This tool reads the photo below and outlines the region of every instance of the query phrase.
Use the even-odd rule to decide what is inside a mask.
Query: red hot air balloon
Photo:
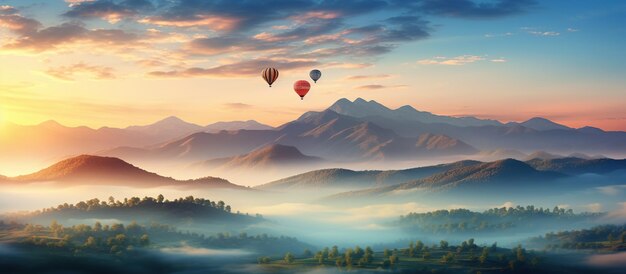
[[[299,80],[294,83],[294,90],[301,98],[302,101],[304,97],[308,92],[310,88],[310,84],[308,81],[304,80]]]
[[[269,87],[271,87],[274,82],[275,82],[279,75],[279,73],[277,69],[273,68],[264,68],[261,75],[264,80],[269,84]]]

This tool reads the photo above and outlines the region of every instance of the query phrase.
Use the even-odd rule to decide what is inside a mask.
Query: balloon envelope
[[[321,78],[322,74],[320,70],[315,69],[310,72],[310,77],[315,83]]]
[[[269,85],[270,88],[274,82],[275,82],[279,75],[279,73],[277,69],[273,68],[264,68],[262,72],[262,77]]]
[[[299,80],[294,83],[294,91],[303,99],[304,97],[308,92],[310,88],[310,84],[308,81],[304,80]]]

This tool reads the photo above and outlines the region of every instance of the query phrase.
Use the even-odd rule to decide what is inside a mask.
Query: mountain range
[[[8,183],[21,184],[39,182],[53,182],[58,185],[66,186],[71,185],[88,185],[92,184],[105,185],[112,185],[142,187],[167,186],[177,186],[207,188],[216,188],[247,189],[247,188],[233,184],[224,179],[213,177],[207,177],[191,180],[178,180],[168,177],[161,176],[155,173],[146,171],[117,158],[88,155],[80,155],[59,162],[37,172],[31,174],[11,177],[0,178],[4,183]]]
[[[6,130],[0,132],[0,161],[6,168],[15,170],[23,163],[47,163],[74,155],[87,154],[116,157],[137,164],[147,162],[172,163],[189,165],[200,162],[214,163],[239,157],[237,161],[245,164],[244,156],[267,146],[280,145],[293,147],[306,156],[322,158],[331,162],[362,162],[383,161],[387,162],[428,159],[446,158],[488,160],[511,158],[526,160],[535,156],[528,154],[537,151],[545,154],[540,158],[552,158],[547,155],[569,155],[573,153],[577,156],[604,154],[610,157],[620,157],[626,154],[626,132],[610,132],[591,127],[571,128],[540,117],[536,117],[520,123],[514,122],[504,124],[498,121],[468,117],[443,116],[417,110],[410,106],[391,109],[375,101],[369,101],[359,98],[353,101],[340,99],[325,110],[306,112],[298,118],[275,128],[252,121],[220,122],[205,126],[189,123],[175,117],[170,117],[149,125],[121,128],[108,128],[66,127],[52,121],[33,126],[8,125]]]
[[[584,174],[609,175],[614,172],[626,170],[626,159],[585,159],[568,157],[555,159],[534,159],[524,162],[512,159],[507,159],[490,162],[471,161],[467,160],[446,164],[408,169],[382,171],[373,170],[357,171],[345,169],[325,169],[312,171],[282,179],[255,187],[262,190],[281,191],[328,189],[344,189],[350,192],[338,194],[337,197],[350,196],[364,196],[390,194],[401,191],[414,190],[440,191],[470,187],[477,191],[493,190],[502,188],[511,190],[517,187],[535,187],[558,180],[563,180]]]

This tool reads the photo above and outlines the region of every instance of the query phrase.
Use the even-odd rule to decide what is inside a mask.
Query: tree
[[[390,255],[390,250],[388,249],[384,249],[384,256],[383,254],[384,258],[388,258]]]
[[[399,263],[400,259],[399,261],[399,256],[395,254],[389,257],[389,262],[390,260],[391,265],[395,265]]]
[[[344,255],[344,259],[347,266],[348,266],[352,265],[353,261],[354,251],[350,248],[349,248],[345,251]]]
[[[304,250],[303,254],[305,258],[309,258],[312,257],[313,253],[308,248]]]
[[[447,241],[443,240],[441,240],[440,243],[440,248],[443,249],[447,249],[449,245],[449,243]]]
[[[290,264],[294,262],[294,256],[289,252],[288,251],[285,255],[284,259],[285,263]]]
[[[365,263],[369,263],[373,262],[373,249],[372,251],[371,247],[367,246],[365,250],[365,252],[363,258],[362,258]]]
[[[431,257],[431,255],[429,251],[424,251],[422,255],[422,258],[425,260],[429,260]]]
[[[454,253],[450,252],[449,252],[443,256],[441,260],[444,263],[449,263],[454,261],[455,257]]]
[[[314,257],[318,262],[319,264],[323,264],[324,262],[324,260],[325,256],[324,256],[322,251],[318,251],[315,255],[315,257]]]
[[[160,193],[157,197],[157,201],[159,204],[163,203],[164,200],[164,196],[161,194]]]
[[[331,260],[335,258],[339,255],[338,247],[337,246],[333,246],[331,251],[328,255],[328,259],[332,259]]]
[[[84,247],[89,248],[95,248],[97,246],[97,242],[95,238],[93,236],[89,236],[86,240],[84,244]]]
[[[258,263],[261,264],[269,264],[271,260],[270,259],[270,258],[266,256],[264,257],[259,257],[258,259]]]
[[[143,234],[140,238],[140,242],[139,240],[141,246],[148,246],[150,244],[150,240],[148,235],[147,234]]]
[[[481,255],[479,258],[479,261],[481,265],[482,265],[486,262],[488,258],[489,250],[486,246],[485,248],[483,248]]]
[[[97,221],[94,225],[93,230],[95,232],[101,232],[102,230],[102,225],[101,223]]]

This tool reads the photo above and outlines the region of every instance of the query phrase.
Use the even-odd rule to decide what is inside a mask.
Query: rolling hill
[[[599,174],[604,174],[619,170],[626,170],[626,159],[610,159],[606,158],[600,159],[586,159],[570,157],[565,158],[547,159],[539,159],[537,158],[527,161],[529,165],[538,170],[545,170],[559,172],[572,175],[577,175],[590,173]]]
[[[52,182],[62,185],[87,185],[91,184],[106,185],[115,185],[141,187],[163,186],[164,185],[209,188],[220,188],[245,189],[245,187],[239,186],[220,178],[208,177],[192,180],[178,180],[168,177],[164,177],[157,174],[146,171],[117,158],[86,155],[82,155],[64,160],[40,171],[30,174],[9,178],[9,182],[18,183],[45,182]]]
[[[361,189],[375,187],[386,186],[403,183],[408,181],[426,177],[444,171],[461,167],[475,165],[481,163],[476,161],[460,161],[455,163],[399,170],[389,170],[385,171],[377,170],[357,171],[346,169],[325,169],[307,172],[258,186],[256,188],[265,190],[284,191],[299,189],[333,188],[342,189]]]
[[[221,158],[209,160],[194,164],[193,165],[211,168],[228,169],[260,169],[277,168],[302,165],[305,164],[315,164],[323,162],[321,158],[304,155],[296,148],[292,146],[288,146],[277,144],[273,144],[262,147],[249,153],[233,157]]]
[[[421,191],[433,192],[452,191],[459,191],[463,193],[473,192],[486,194],[501,191],[514,191],[524,189],[531,189],[537,187],[544,186],[548,182],[553,182],[559,179],[563,179],[567,177],[566,175],[552,171],[540,171],[521,161],[510,159],[506,159],[493,162],[482,163],[454,168],[423,178],[385,187],[372,188],[358,191],[345,192],[331,196],[329,199],[334,199],[348,197],[359,197],[376,196],[396,194],[411,193],[416,190]]]

